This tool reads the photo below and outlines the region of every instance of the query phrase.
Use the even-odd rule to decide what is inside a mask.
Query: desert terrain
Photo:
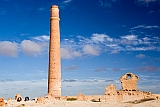
[[[50,101],[46,101],[42,103],[36,103],[36,101],[28,101],[24,102],[26,101],[17,102],[16,100],[4,101],[8,104],[5,105],[5,107],[159,107],[160,105],[160,99],[156,99],[158,100],[154,100],[142,102],[133,103],[133,102],[128,103],[126,102],[115,102],[113,101],[101,102],[81,101],[68,101],[60,100]]]

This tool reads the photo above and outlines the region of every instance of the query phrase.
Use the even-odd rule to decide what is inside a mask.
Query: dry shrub
[[[76,101],[78,99],[76,98],[67,98],[67,101]]]

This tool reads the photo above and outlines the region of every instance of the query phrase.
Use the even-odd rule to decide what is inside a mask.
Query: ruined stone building
[[[122,86],[122,89],[120,90],[116,90],[116,87],[112,84],[106,87],[106,98],[109,100],[111,100],[111,98],[117,101],[130,101],[143,99],[148,98],[155,98],[154,94],[153,96],[151,92],[146,92],[139,90],[137,90],[136,85],[138,81],[138,76],[134,75],[135,74],[128,72],[130,73],[127,73],[120,77],[120,81]]]
[[[138,77],[135,75],[131,73],[127,73],[120,78],[120,82],[122,83],[122,90],[136,90],[136,84],[138,81]]]
[[[128,72],[130,73],[127,73],[120,77],[120,81],[122,86],[122,89],[121,90],[117,90],[114,84],[111,84],[105,88],[105,95],[92,95],[86,96],[82,94],[78,94],[78,96],[75,96],[73,97],[78,99],[76,100],[85,101],[121,101],[125,102],[128,101],[132,101],[144,99],[156,99],[160,97],[156,95],[155,95],[150,92],[146,92],[139,90],[137,90],[136,85],[138,81],[138,76],[134,75],[135,74]],[[65,99],[70,97],[63,97]]]

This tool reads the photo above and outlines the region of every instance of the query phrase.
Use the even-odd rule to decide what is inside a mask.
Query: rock
[[[7,101],[11,101],[12,99],[13,98],[8,98]]]
[[[4,98],[0,98],[0,106],[4,106],[5,105]]]
[[[117,95],[117,91],[115,86],[112,84],[110,84],[110,85],[106,87],[105,92],[106,90],[105,94],[106,92],[106,95]]]
[[[19,97],[17,98],[17,102],[19,102],[23,100],[21,99],[23,98]]]
[[[16,94],[15,96],[15,100],[17,100],[20,96],[21,98],[20,94]]]
[[[29,101],[29,97],[28,96],[24,98],[26,99],[23,101]]]
[[[39,103],[44,103],[45,99],[44,97],[38,97],[36,102]]]
[[[86,100],[84,95],[80,93],[77,95],[77,100],[80,101],[85,101]]]

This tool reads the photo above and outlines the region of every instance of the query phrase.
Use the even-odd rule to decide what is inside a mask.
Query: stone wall
[[[120,80],[122,84],[122,90],[116,90],[116,87],[112,84],[111,84],[105,88],[105,95],[94,95],[86,96],[82,94],[78,94],[77,99],[77,100],[82,101],[96,101],[94,102],[103,101],[122,101],[124,102],[137,100],[146,99],[156,99],[156,97],[159,98],[160,96],[156,96],[154,95],[150,92],[146,92],[139,90],[136,89],[136,84],[138,80],[138,77],[132,73],[127,73],[121,77]]]
[[[131,73],[127,73],[120,78],[120,82],[122,83],[122,90],[136,90],[136,84],[138,81],[138,76],[135,75]]]
[[[0,98],[0,106],[4,106],[5,105],[4,98]]]

